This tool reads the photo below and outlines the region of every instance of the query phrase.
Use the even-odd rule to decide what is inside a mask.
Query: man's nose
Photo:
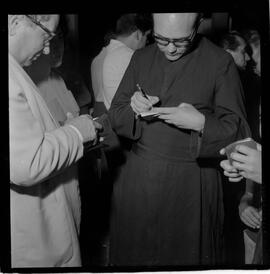
[[[172,53],[176,51],[177,49],[175,46],[172,42],[170,42],[167,47],[168,52]]]
[[[246,53],[245,54],[245,60],[248,61],[251,59],[249,55]]]

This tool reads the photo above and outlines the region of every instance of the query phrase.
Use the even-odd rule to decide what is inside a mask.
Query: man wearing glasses
[[[70,120],[67,124],[61,126],[53,117],[35,85],[23,69],[22,66],[28,66],[42,54],[50,54],[50,40],[55,36],[54,32],[59,20],[59,15],[8,15],[9,72],[9,91],[10,159],[10,180],[11,220],[11,267],[43,267],[80,266],[81,262],[78,238],[80,223],[80,199],[78,189],[77,171],[74,165],[83,155],[83,143],[90,141],[95,141],[97,137],[96,130],[100,125],[96,123],[86,114]]]
[[[133,145],[118,180],[114,185],[112,218],[111,227],[110,259],[112,265],[156,265],[160,266],[171,265],[213,265],[223,263],[223,209],[221,175],[217,168],[219,164],[219,150],[230,142],[247,136],[249,132],[245,117],[241,86],[236,67],[230,55],[196,32],[201,20],[200,14],[194,13],[153,14],[154,29],[153,34],[156,43],[144,49],[135,52],[113,100],[109,114],[112,125],[117,134],[133,139]],[[151,112],[153,119],[145,119]]]

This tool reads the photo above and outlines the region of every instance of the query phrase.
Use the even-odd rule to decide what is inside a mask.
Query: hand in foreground
[[[261,178],[261,147],[258,143],[257,148],[258,150],[247,147],[248,146],[240,145],[236,146],[236,152],[231,153],[231,158],[233,159],[232,166],[239,170],[239,174],[244,177],[251,180],[261,184],[262,179]]]
[[[148,99],[145,98],[140,91],[136,91],[131,98],[131,104],[130,102],[131,107],[136,114],[138,114],[148,111],[153,108],[151,107],[159,101],[159,98],[156,96],[151,96],[147,95]]]
[[[200,112],[193,106],[190,104],[185,103],[181,103],[178,107],[160,107],[153,108],[153,111],[156,111],[160,113],[159,118],[163,120],[167,123],[172,124],[179,128],[189,129],[197,131],[199,131],[203,130],[205,121],[205,116]]]
[[[94,140],[92,145],[95,145],[100,142],[104,141],[104,137],[100,137],[99,134],[99,132],[103,131],[103,127],[99,122],[93,121],[94,127],[95,125],[96,136],[95,140]]]
[[[77,128],[81,134],[83,138],[83,142],[85,143],[86,142],[93,141],[93,145],[98,141],[98,137],[97,132],[102,129],[102,126],[98,123],[92,120],[92,118],[90,115],[84,114],[72,119],[67,120],[66,124],[71,125]]]
[[[238,182],[242,180],[243,178],[244,177],[240,175],[238,170],[230,164],[229,160],[224,160],[220,162],[220,166],[224,169],[224,175],[227,176],[229,181],[232,182]]]
[[[69,124],[67,123],[74,118],[73,114],[71,112],[67,112],[66,115],[66,120],[64,121],[58,121],[60,125],[60,126],[64,126],[65,124]]]
[[[240,203],[239,207],[239,211],[240,219],[241,219],[243,223],[252,228],[260,228],[262,219],[262,215],[260,210],[260,212],[255,208],[245,203]]]

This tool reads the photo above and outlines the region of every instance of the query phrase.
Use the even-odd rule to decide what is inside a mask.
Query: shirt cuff
[[[74,129],[77,133],[82,143],[83,143],[83,137],[79,130],[74,126],[69,124],[68,126]]]

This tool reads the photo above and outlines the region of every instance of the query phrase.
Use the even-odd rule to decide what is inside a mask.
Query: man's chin
[[[37,55],[30,59],[25,62],[24,66],[29,66],[33,64],[31,63],[33,63],[40,57],[40,53],[39,55]]]
[[[166,55],[166,58],[170,61],[175,61],[179,59],[181,57],[182,57],[183,54],[177,54],[175,55]]]
[[[28,67],[32,65],[33,61],[34,60],[26,60],[28,61],[24,62],[23,66],[26,67]]]

